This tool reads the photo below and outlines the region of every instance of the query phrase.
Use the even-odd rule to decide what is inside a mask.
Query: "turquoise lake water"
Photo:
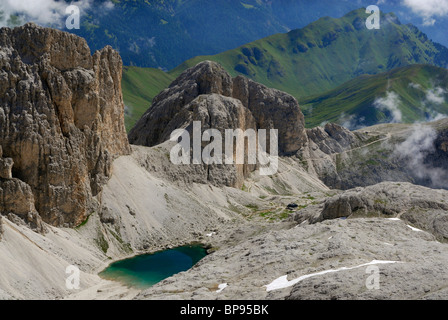
[[[129,286],[136,287],[142,289],[147,288],[177,273],[188,270],[193,266],[207,254],[206,249],[199,245],[190,245],[166,250],[150,254],[141,255],[119,261],[113,263],[98,275],[105,279],[119,281]]]

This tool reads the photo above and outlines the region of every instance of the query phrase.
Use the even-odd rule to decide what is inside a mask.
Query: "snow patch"
[[[425,231],[416,228],[409,225],[406,226],[408,227],[412,230],[418,232],[423,232]]]
[[[226,283],[222,283],[224,284],[219,284],[218,289],[217,291],[216,289],[216,293],[220,293],[222,291],[227,287],[228,287],[228,284]]]
[[[269,284],[265,286],[267,292],[287,288],[293,286],[303,280],[313,277],[329,273],[332,273],[346,270],[350,270],[362,267],[371,265],[384,264],[390,264],[401,263],[397,261],[391,261],[373,260],[373,261],[353,267],[344,267],[337,269],[332,269],[319,272],[301,276],[297,278],[290,281],[287,280],[287,275],[282,276],[276,279]]]

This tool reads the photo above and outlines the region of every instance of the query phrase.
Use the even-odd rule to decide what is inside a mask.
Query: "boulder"
[[[35,205],[35,199],[30,186],[21,180],[13,178],[15,179],[4,180],[0,180],[0,213],[8,217],[8,219],[14,222],[27,224],[33,230],[40,233],[44,233],[46,229],[39,214],[36,210]]]
[[[323,207],[318,214],[310,215],[306,214],[297,214],[294,219],[299,223],[306,219],[313,223],[342,218],[384,217],[400,219],[419,229],[427,231],[431,233],[440,241],[448,241],[448,203],[446,203],[446,191],[442,190],[436,190],[407,183],[384,182],[376,185],[363,188],[360,187],[343,192],[330,198],[325,201]]]

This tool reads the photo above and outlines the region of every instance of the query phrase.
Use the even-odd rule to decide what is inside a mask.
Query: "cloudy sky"
[[[3,13],[0,22],[0,26],[7,26],[10,15],[17,15],[22,16],[22,22],[32,21],[42,25],[52,25],[61,26],[65,13],[67,7],[67,3],[53,0],[0,0],[0,9]],[[81,1],[78,5],[86,8],[90,5],[89,1]]]
[[[439,18],[448,16],[448,0],[403,0],[402,4],[412,10],[412,12],[422,17],[424,25],[434,25]]]
[[[447,34],[448,26],[448,0],[342,0],[347,4],[353,4],[353,9],[373,4],[377,4],[383,12],[395,12],[403,23],[413,23],[429,36],[433,40],[448,46],[448,38]],[[65,11],[70,1],[58,0],[0,0],[0,27],[8,25],[8,20],[11,15],[19,16],[21,23],[32,21],[41,25],[63,28],[68,15]],[[113,7],[111,0],[104,0],[103,5],[98,6],[98,0],[94,6],[92,0],[75,0],[72,2],[79,7],[82,13],[90,9],[98,9],[105,12]],[[338,6],[338,1],[334,1],[334,6]],[[295,0],[298,1],[310,1],[308,0]],[[284,1],[282,0],[272,0],[275,1]]]
[[[70,1],[40,0],[0,0],[0,12],[2,13],[0,19],[0,27],[8,25],[8,20],[11,15],[16,15],[20,17],[22,23],[32,21],[38,24],[45,26],[63,27],[66,19],[70,15],[66,13],[66,8],[70,5]],[[77,0],[71,2],[80,8],[81,13],[92,8],[93,4],[93,0]],[[114,5],[109,0],[105,0],[102,6],[104,10],[110,8]]]
[[[447,34],[448,26],[448,0],[358,0],[358,2],[365,6],[368,3],[376,1],[381,10],[387,12],[392,12],[396,13],[402,23],[411,23],[417,26],[422,31],[427,34],[429,38],[446,46],[448,46],[448,38]],[[346,0],[350,2],[352,0]]]
[[[44,24],[59,23],[65,15],[65,10],[68,4],[64,1],[48,0],[0,0],[0,9],[5,13],[4,16],[9,16],[9,14],[21,14],[26,15],[28,20],[32,20],[38,23]],[[415,14],[422,18],[422,22],[426,25],[432,25],[436,23],[438,19],[448,16],[448,0],[376,0],[378,5],[392,5],[397,7],[401,6],[409,9]],[[84,9],[89,8],[93,0],[78,0],[73,3]],[[374,4],[375,0],[370,1]],[[361,1],[363,4],[367,1]],[[110,4],[109,0],[105,1]],[[352,1],[356,3],[360,1]]]

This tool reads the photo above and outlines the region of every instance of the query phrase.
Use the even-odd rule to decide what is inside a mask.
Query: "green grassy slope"
[[[408,123],[427,120],[434,118],[440,114],[448,114],[448,74],[447,69],[426,65],[414,65],[398,68],[376,75],[367,75],[361,76],[325,93],[312,96],[300,100],[301,107],[305,115],[307,127],[315,127],[326,121],[340,123],[352,127],[373,125],[379,123],[392,121],[390,112],[375,107],[374,102],[379,98],[386,98],[389,92],[393,92],[399,98],[394,100],[398,109],[402,115],[402,122]]]
[[[135,123],[150,106],[154,97],[171,83],[175,78],[169,74],[158,69],[148,68],[128,67],[124,67],[123,70],[122,89],[124,102],[126,106],[125,123],[127,130],[130,130]]]

